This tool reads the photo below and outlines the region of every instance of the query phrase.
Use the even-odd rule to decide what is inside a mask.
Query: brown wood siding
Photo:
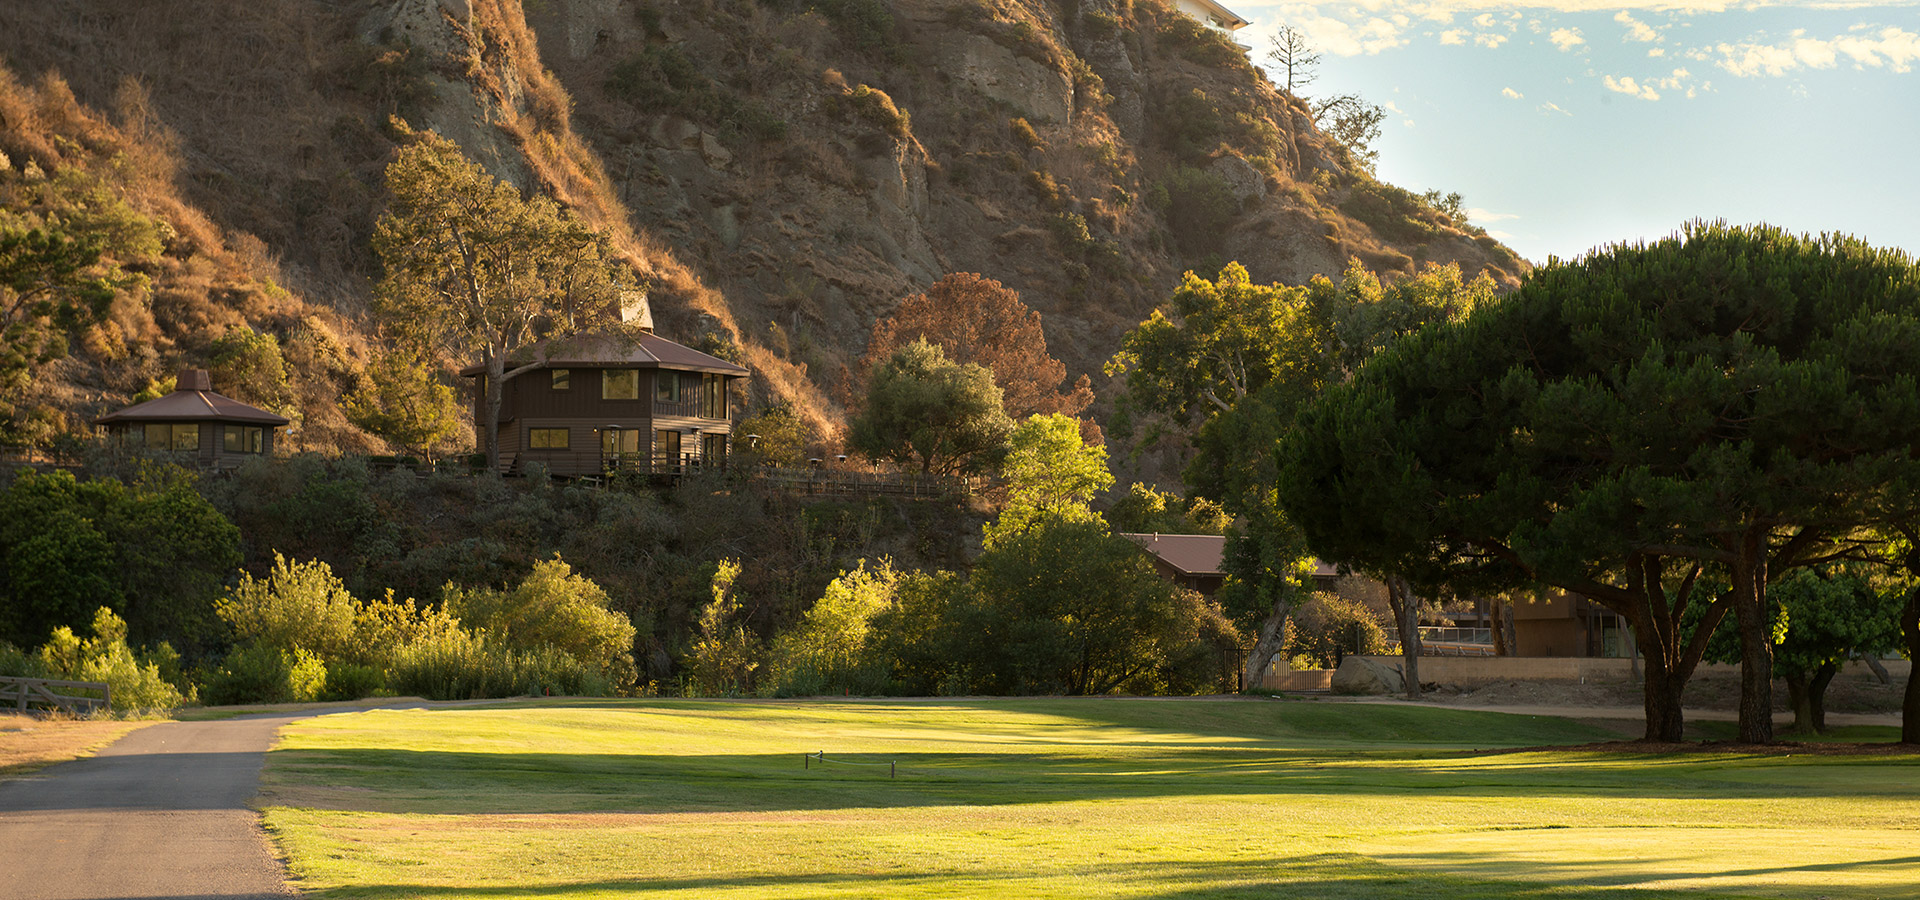
[[[508,381],[502,402],[502,419],[592,418],[604,420],[603,425],[650,416],[652,391],[651,372],[641,369],[638,400],[603,400],[601,396],[603,369],[570,369],[570,388],[559,392],[552,388],[551,370],[537,370]]]

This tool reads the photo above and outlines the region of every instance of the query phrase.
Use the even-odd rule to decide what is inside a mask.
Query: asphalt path
[[[257,793],[263,760],[282,726],[315,713],[161,724],[136,730],[92,757],[63,763],[0,785],[0,900],[281,900],[296,893],[286,885],[284,865],[268,843],[250,801]]]

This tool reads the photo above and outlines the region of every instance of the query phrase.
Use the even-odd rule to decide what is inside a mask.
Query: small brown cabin
[[[277,429],[288,425],[291,420],[214,392],[207,370],[191,369],[180,372],[173,393],[101,416],[93,422],[113,439],[133,448],[178,454],[204,467],[229,467],[273,452]]]
[[[541,462],[554,475],[595,475],[618,471],[669,473],[725,466],[732,430],[729,405],[729,384],[750,374],[746,368],[646,332],[630,337],[587,336],[546,343],[507,363],[509,371],[539,358],[539,367],[504,381],[498,431],[501,470],[506,473],[524,472],[528,463]],[[473,364],[460,373],[474,379],[475,445],[485,447],[485,367]]]

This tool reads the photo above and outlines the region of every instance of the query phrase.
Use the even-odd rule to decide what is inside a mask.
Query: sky
[[[1460,192],[1471,220],[1531,261],[1575,257],[1614,243],[1659,239],[1695,219],[1769,223],[1797,232],[1839,232],[1920,255],[1920,0],[1666,0],[1542,0],[1526,5],[1472,0],[1360,0],[1345,2],[1227,0],[1225,5],[1252,23],[1234,35],[1265,66],[1270,35],[1283,24],[1302,31],[1322,55],[1317,81],[1296,92],[1310,99],[1353,92],[1389,111],[1378,142],[1380,178],[1414,191]]]

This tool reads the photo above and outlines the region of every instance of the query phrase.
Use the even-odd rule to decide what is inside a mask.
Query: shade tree
[[[897,349],[873,374],[862,406],[849,424],[849,447],[872,459],[883,460],[927,474],[954,475],[982,472],[996,465],[1003,456],[1013,425],[1003,408],[1001,389],[995,385],[992,372],[980,365],[953,362],[939,347],[921,339]]]
[[[1907,257],[1840,236],[1800,237],[1769,227],[1694,223],[1673,237],[1646,245],[1617,245],[1572,262],[1550,261],[1513,294],[1452,326],[1430,329],[1388,349],[1302,416],[1284,442],[1279,497],[1316,552],[1406,573],[1418,581],[1490,588],[1536,581],[1582,594],[1627,618],[1646,657],[1647,738],[1681,738],[1680,694],[1720,616],[1734,615],[1741,641],[1740,738],[1770,741],[1773,659],[1765,585],[1794,568],[1854,553],[1861,527],[1913,517],[1911,505],[1890,501],[1889,483],[1913,483],[1920,400],[1913,373],[1920,362],[1920,281]],[[1705,631],[1682,626],[1695,606]],[[1703,589],[1724,578],[1726,592]]]

